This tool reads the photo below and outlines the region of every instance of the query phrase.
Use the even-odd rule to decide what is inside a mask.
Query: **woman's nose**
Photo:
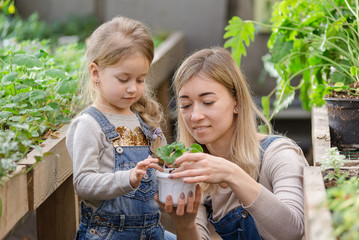
[[[193,121],[197,121],[203,119],[204,116],[201,108],[200,107],[195,105],[193,108],[193,110],[191,116],[191,120]]]

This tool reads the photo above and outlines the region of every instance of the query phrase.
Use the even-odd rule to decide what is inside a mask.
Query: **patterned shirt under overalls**
[[[138,189],[116,198],[102,201],[99,207],[95,210],[81,203],[81,222],[75,239],[124,239],[132,240],[139,239],[143,240],[156,239],[164,239],[164,229],[160,223],[160,209],[154,197],[158,190],[158,184],[154,169],[148,169],[146,175],[144,176]],[[138,162],[144,160],[151,154],[149,145],[141,146],[120,146],[116,145],[114,140],[118,139],[119,135],[115,128],[103,114],[95,108],[91,107],[82,112],[91,115],[99,124],[109,141],[114,142],[114,148],[115,162],[114,171],[128,170],[134,168]],[[141,130],[149,141],[154,140],[151,129],[141,118],[138,114],[136,114],[139,120],[141,126]]]
[[[218,221],[217,222],[213,221],[212,214],[212,209],[211,202],[210,200],[205,203],[208,215],[208,219],[214,227],[216,232],[218,233],[223,240],[260,240],[261,238],[256,227],[255,222],[252,216],[241,206],[231,211]],[[259,172],[261,171],[263,154],[265,150],[275,139],[280,138],[277,136],[274,136],[265,138],[261,141],[260,165]],[[259,180],[258,176],[257,183]]]

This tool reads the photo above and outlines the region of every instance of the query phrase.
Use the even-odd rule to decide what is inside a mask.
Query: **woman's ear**
[[[234,107],[234,111],[233,109],[234,114],[238,114],[238,107],[237,102]]]
[[[99,69],[97,64],[93,62],[92,62],[90,66],[91,80],[92,78],[93,83],[98,84],[100,82],[99,75]]]

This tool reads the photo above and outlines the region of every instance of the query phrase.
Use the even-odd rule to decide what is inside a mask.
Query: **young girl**
[[[214,48],[200,50],[189,57],[184,61],[175,74],[174,83],[178,106],[178,138],[188,146],[192,143],[197,142],[203,146],[205,153],[188,153],[178,158],[174,163],[178,168],[172,172],[171,178],[183,178],[186,183],[201,183],[203,200],[200,202],[201,190],[198,186],[195,200],[190,193],[185,206],[184,198],[180,198],[176,209],[172,209],[172,200],[170,196],[166,198],[166,204],[160,204],[174,219],[178,239],[210,239],[208,224],[212,224],[216,231],[223,239],[230,240],[235,239],[300,240],[304,232],[303,189],[302,183],[303,169],[307,164],[301,149],[291,140],[283,136],[265,135],[257,132],[257,118],[265,120],[251,98],[250,92],[245,79],[228,51],[222,48]]]
[[[66,144],[73,162],[73,175],[75,191],[82,200],[81,205],[81,223],[76,235],[76,239],[164,239],[164,230],[160,223],[160,209],[154,198],[158,187],[154,168],[160,169],[157,164],[157,160],[151,157],[157,146],[165,144],[166,140],[159,127],[163,117],[158,103],[154,101],[145,84],[150,65],[154,56],[154,44],[143,23],[123,17],[117,17],[103,24],[94,31],[87,42],[87,50],[86,54],[89,77],[87,89],[93,100],[92,106],[83,111],[81,115],[72,122],[67,134]]]

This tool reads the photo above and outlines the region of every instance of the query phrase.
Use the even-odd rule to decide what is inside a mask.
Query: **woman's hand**
[[[183,181],[187,183],[202,183],[218,184],[223,188],[230,187],[240,201],[247,206],[251,204],[258,195],[261,186],[249,175],[241,168],[238,165],[223,158],[204,153],[187,153],[178,158],[174,163],[177,166],[183,165],[182,166],[173,171],[169,177],[170,178],[184,178]]]
[[[184,178],[183,181],[187,183],[199,183],[201,182],[215,184],[224,184],[228,183],[235,172],[235,170],[240,170],[239,166],[223,158],[214,156],[204,153],[186,153],[177,159],[174,163],[177,166],[183,165],[180,167],[175,169],[169,177],[170,178]]]
[[[155,199],[163,210],[167,212],[173,219],[175,224],[177,234],[180,232],[185,233],[185,231],[190,230],[196,232],[192,234],[197,234],[196,223],[195,225],[195,220],[201,201],[201,189],[200,185],[196,185],[196,194],[191,193],[187,194],[187,204],[185,204],[185,195],[182,193],[179,198],[177,207],[173,207],[172,197],[170,194],[166,199],[166,203],[161,203],[159,200],[158,193],[155,197]]]
[[[133,188],[135,188],[139,186],[141,181],[143,177],[146,173],[148,168],[152,168],[156,169],[160,171],[163,171],[163,168],[158,165],[158,159],[148,156],[148,158],[143,160],[143,161],[138,162],[135,168],[132,169],[130,173],[130,183]]]

